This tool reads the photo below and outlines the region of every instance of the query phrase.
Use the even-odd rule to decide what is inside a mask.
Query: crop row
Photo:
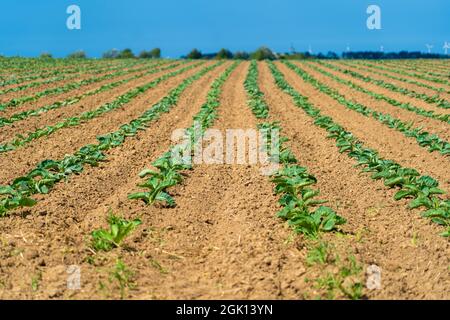
[[[285,137],[279,137],[274,142],[272,132],[281,130],[279,123],[273,122],[263,122],[257,125],[261,131],[264,138],[264,149],[268,154],[270,160],[282,165],[282,168],[272,175],[272,181],[275,185],[274,192],[280,196],[279,204],[284,208],[278,213],[278,217],[288,221],[289,225],[293,227],[296,232],[303,234],[309,237],[317,238],[319,232],[327,232],[335,230],[337,226],[345,223],[345,219],[337,215],[332,208],[324,206],[316,206],[327,201],[314,199],[319,195],[319,191],[310,187],[317,183],[317,179],[309,173],[306,167],[299,166],[297,160],[291,151],[284,144],[289,140]],[[258,67],[256,61],[252,61],[244,85],[246,91],[249,98],[248,105],[258,119],[264,119],[268,117],[269,113],[269,108],[265,101],[263,93],[260,90],[258,84]]]
[[[392,160],[384,159],[378,155],[378,152],[372,149],[364,147],[364,144],[355,137],[351,132],[347,131],[330,117],[322,115],[320,110],[311,104],[307,97],[303,96],[287,83],[283,75],[273,63],[269,61],[269,66],[276,83],[279,88],[291,96],[295,105],[304,110],[306,114],[314,119],[314,124],[326,130],[329,134],[329,138],[335,139],[338,148],[340,153],[346,153],[349,157],[358,161],[357,165],[363,168],[361,172],[372,173],[371,179],[382,179],[386,187],[399,189],[394,195],[395,200],[406,199],[410,199],[409,208],[419,208],[424,207],[428,210],[422,212],[422,216],[430,218],[434,222],[448,228],[442,235],[444,236],[450,236],[450,200],[443,200],[438,196],[446,193],[438,187],[439,182],[429,176],[421,176],[415,169],[409,168],[405,168]]]
[[[305,243],[308,248],[306,262],[310,265],[317,263],[324,265],[333,265],[333,269],[337,272],[327,272],[325,279],[332,281],[332,285],[323,285],[322,278],[315,275],[316,288],[326,289],[328,297],[332,298],[336,289],[350,299],[360,299],[362,295],[362,282],[358,280],[362,270],[353,255],[345,258],[350,262],[350,268],[346,265],[340,266],[336,265],[337,260],[344,261],[334,252],[335,259],[330,252],[332,246],[320,236],[322,232],[342,232],[338,228],[347,221],[341,217],[331,208],[321,205],[326,201],[315,199],[319,194],[319,190],[313,188],[318,181],[306,168],[299,165],[297,159],[285,144],[288,140],[284,135],[273,141],[271,131],[281,131],[281,125],[276,122],[260,122],[257,127],[262,131],[265,142],[264,150],[268,153],[270,159],[283,166],[272,175],[271,181],[275,184],[274,193],[280,195],[279,202],[282,208],[277,215],[288,223],[296,233],[303,234],[306,238]],[[258,86],[258,64],[252,60],[244,86],[249,98],[248,105],[258,119],[267,119],[269,114],[269,108],[265,101],[264,96]],[[261,109],[265,109],[264,116],[261,116]],[[349,277],[354,277],[351,281]]]
[[[0,90],[0,95],[13,92],[18,92],[43,85],[51,84],[59,81],[66,80],[70,80],[76,78],[80,76],[80,74],[62,74],[55,77],[40,81],[33,82],[19,86],[14,87],[2,90]],[[136,65],[138,63],[134,61],[120,66],[115,65],[113,66],[107,66],[103,68],[99,68],[95,66],[91,68],[94,69],[96,70],[93,72],[89,72],[91,67],[87,70],[84,70],[83,73],[88,72],[91,74],[96,74],[115,71],[119,69],[130,68]]]
[[[374,69],[367,65],[363,63],[356,63],[340,62],[340,64],[350,67],[352,67],[362,71],[368,72],[399,81],[411,84],[425,88],[441,93],[442,92],[449,94],[450,94],[450,90],[445,89],[441,87],[437,87],[421,82],[414,80],[408,78],[400,77],[386,73],[387,72],[375,71]]]
[[[361,80],[367,83],[371,83],[383,88],[387,89],[393,92],[397,92],[410,97],[419,99],[428,103],[433,103],[436,107],[446,109],[450,109],[450,103],[443,98],[438,96],[439,95],[432,96],[422,93],[417,92],[403,87],[399,87],[393,84],[380,79],[375,79],[368,76],[365,76],[357,72],[348,69],[344,69],[332,64],[327,64],[325,65],[335,70],[351,76],[354,78]]]
[[[425,117],[437,120],[448,123],[450,123],[450,114],[438,114],[433,111],[429,111],[419,107],[414,106],[409,103],[403,103],[395,99],[385,96],[386,95],[376,93],[367,89],[348,80],[345,80],[329,73],[326,74],[338,82],[346,85],[358,91],[366,94],[378,100],[385,101],[391,105],[417,114]],[[317,62],[328,67],[333,68],[333,66],[321,62]],[[309,65],[314,69],[319,71],[320,69],[313,65]]]
[[[16,107],[23,104],[27,102],[32,102],[36,101],[42,97],[50,95],[60,94],[65,93],[96,82],[111,78],[111,74],[109,74],[99,77],[92,77],[92,78],[75,82],[66,84],[66,85],[59,87],[46,89],[37,93],[33,95],[20,97],[21,98],[15,98],[5,103],[0,104],[0,111],[4,110],[4,109],[12,107]],[[126,71],[119,71],[122,72],[133,72],[133,70],[128,70]],[[146,67],[141,68],[143,71]]]
[[[179,62],[162,68],[158,68],[162,63],[158,63],[151,66],[152,68],[147,72],[137,74],[131,77],[110,83],[105,84],[96,89],[84,92],[76,96],[73,96],[61,101],[57,101],[47,105],[34,109],[28,110],[14,114],[9,117],[0,117],[0,127],[6,126],[33,116],[39,116],[40,114],[74,104],[87,97],[95,95],[99,93],[107,91],[129,82],[149,75],[158,72],[174,68],[180,65]],[[90,84],[132,73],[137,73],[149,69],[149,65],[138,69],[129,70],[116,72],[116,73],[106,75],[98,78],[94,78],[89,84]]]
[[[429,152],[437,151],[443,155],[450,155],[450,144],[435,134],[432,134],[424,130],[420,127],[413,127],[413,123],[403,121],[388,114],[376,111],[366,106],[359,103],[347,100],[344,96],[337,91],[322,83],[296,65],[288,62],[285,64],[299,75],[300,75],[304,81],[308,82],[320,91],[326,94],[347,108],[357,112],[367,117],[371,116],[378,121],[383,124],[402,133],[407,137],[415,138],[420,147],[427,148]],[[327,76],[333,77],[333,75],[321,69],[317,68],[317,71]]]
[[[430,81],[436,83],[450,85],[450,82],[446,80],[438,78],[432,77],[427,76],[422,74],[412,72],[408,72],[404,70],[400,69],[399,70],[397,65],[393,66],[386,66],[384,63],[382,67],[382,65],[365,62],[361,64],[363,64],[377,69],[388,71],[389,71],[402,75],[408,76],[424,80]]]
[[[94,62],[89,64],[83,64],[77,63],[66,68],[62,69],[53,67],[49,70],[44,70],[43,71],[41,67],[31,68],[39,71],[35,71],[25,74],[11,77],[11,70],[8,70],[9,76],[7,77],[0,78],[3,81],[0,81],[0,87],[10,85],[19,84],[28,81],[32,81],[37,79],[41,80],[49,77],[56,76],[62,74],[71,74],[89,71],[92,70],[96,70],[103,64],[95,63]],[[104,66],[112,66],[115,64],[109,63]]]
[[[403,63],[396,64],[390,63],[386,63],[387,66],[395,67],[399,67],[399,68],[408,70],[422,73],[431,76],[444,78],[448,78],[449,74],[448,75],[448,70],[447,68],[447,73],[441,73],[433,71],[428,68],[424,68],[423,61],[419,64],[412,62],[408,62],[407,64]]]
[[[222,91],[222,86],[240,62],[237,61],[225,70],[218,78],[214,80],[207,94],[206,102],[201,106],[200,110],[193,118],[194,124],[186,130],[186,134],[191,144],[184,144],[173,146],[165,153],[151,164],[157,170],[145,169],[138,176],[142,178],[146,178],[146,181],[137,186],[147,189],[147,191],[131,193],[128,198],[134,200],[142,200],[148,205],[158,202],[164,203],[170,207],[175,206],[175,201],[169,193],[167,189],[180,183],[183,179],[181,171],[192,168],[191,160],[183,157],[187,154],[192,155],[192,148],[204,134],[205,130],[212,125],[217,116],[217,109],[220,105],[220,95]]]
[[[55,68],[63,68],[68,66],[68,64],[73,65],[73,61],[69,61],[57,60],[51,62],[46,60],[40,59],[31,59],[9,58],[4,58],[0,57],[0,72],[8,73],[12,72],[20,74],[23,73],[29,74],[36,73],[36,70],[42,70],[48,67]],[[76,61],[76,65],[88,65],[86,64],[94,65],[93,60],[90,64],[88,61]],[[0,79],[4,79],[1,76]]]
[[[76,116],[65,119],[57,124],[37,129],[33,132],[29,132],[26,136],[19,135],[13,140],[0,145],[0,153],[15,150],[25,145],[34,140],[50,135],[63,128],[73,127],[97,117],[122,107],[138,96],[143,94],[150,89],[155,87],[161,82],[166,80],[169,78],[174,77],[186,71],[196,67],[204,63],[205,62],[200,62],[163,75],[150,82],[138,87],[132,89],[115,99],[114,101],[106,103],[94,110],[84,112]]]
[[[97,166],[100,161],[106,161],[105,151],[122,145],[127,138],[134,136],[141,130],[146,130],[149,123],[159,118],[161,114],[169,111],[178,101],[181,94],[195,81],[222,63],[223,62],[219,62],[211,66],[206,66],[193,75],[187,78],[179,85],[170,91],[167,95],[145,112],[139,117],[122,126],[116,131],[97,137],[98,143],[84,146],[74,154],[67,155],[61,160],[45,160],[38,164],[37,167],[24,176],[16,178],[10,185],[4,186],[0,186],[0,216],[4,216],[10,211],[17,208],[36,205],[36,201],[30,197],[36,194],[47,194],[53,187],[57,183],[68,178],[71,174],[77,174],[82,172],[85,165]]]

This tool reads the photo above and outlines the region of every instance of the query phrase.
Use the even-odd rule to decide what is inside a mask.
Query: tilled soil
[[[144,74],[146,71],[139,71],[117,77],[82,86],[80,88],[74,89],[64,93],[58,93],[40,97],[37,101],[26,102],[20,105],[13,107],[9,107],[4,110],[0,111],[0,117],[9,117],[14,114],[19,113],[25,111],[37,109],[37,108],[48,105],[54,102],[61,101],[71,97],[76,96],[83,93],[87,91],[93,90],[105,84],[124,79],[131,77],[134,75]],[[67,83],[83,80],[83,78],[74,78],[76,79],[72,79]],[[99,76],[110,74],[115,72],[109,72],[99,75]],[[42,91],[49,88],[42,87],[39,91]],[[20,96],[29,96],[25,93],[21,93]],[[88,76],[87,78],[92,78],[92,76]],[[153,67],[149,67],[149,71],[150,69]],[[31,96],[34,94],[30,94]]]
[[[382,290],[369,291],[369,297],[384,299],[389,298],[401,299],[422,298],[431,299],[448,297],[448,289],[450,282],[448,267],[450,248],[448,241],[438,235],[442,229],[420,217],[417,212],[406,209],[407,201],[394,201],[393,196],[396,191],[387,189],[382,182],[372,180],[369,175],[360,174],[359,169],[354,167],[356,163],[346,155],[338,153],[334,140],[326,138],[329,133],[313,124],[313,120],[293,104],[291,97],[277,89],[266,65],[261,63],[260,85],[270,106],[271,120],[280,120],[283,129],[282,133],[291,139],[289,146],[297,157],[302,165],[308,167],[318,180],[317,186],[321,193],[321,199],[329,200],[328,204],[349,221],[344,226],[345,230],[351,234],[345,244],[352,248],[366,264],[376,264],[382,268]],[[326,104],[339,109],[317,93],[310,91],[307,85],[280,65],[278,65],[284,72],[289,83],[301,93],[307,95],[313,104],[322,109],[322,105]],[[376,132],[369,128],[367,132]],[[350,119],[355,119],[349,114]]]
[[[119,96],[136,87],[142,85],[159,77],[166,73],[178,70],[185,66],[179,66],[173,69],[157,72],[147,76],[143,76],[109,90],[83,98],[79,102],[43,113],[37,116],[33,116],[14,123],[12,125],[3,127],[0,133],[0,142],[12,140],[16,135],[34,131],[39,128],[56,123],[70,117],[75,116],[83,112],[94,110],[106,102],[113,101]],[[84,92],[97,89],[103,85],[132,77],[133,73],[128,75],[119,77],[98,83],[96,86],[88,86],[83,89],[73,91],[70,97],[76,96]],[[49,100],[49,104],[60,101],[58,97]],[[32,109],[38,108],[45,105],[40,104]],[[140,72],[136,75],[142,75],[146,72]],[[17,113],[16,109],[14,113],[10,111],[10,115]]]
[[[388,114],[405,122],[413,122],[415,127],[422,127],[429,132],[436,134],[442,139],[450,142],[450,132],[449,125],[445,122],[425,117],[401,108],[393,106],[385,101],[378,100],[364,93],[360,92],[345,85],[337,82],[333,79],[322,74],[305,64],[296,64],[305,71],[321,82],[336,90],[348,100],[357,102],[369,107],[376,111]]]
[[[41,138],[33,141],[21,148],[6,153],[0,154],[0,158],[3,164],[0,170],[1,184],[9,183],[11,179],[25,174],[31,170],[41,161],[47,159],[61,159],[66,154],[74,153],[86,144],[97,143],[96,137],[117,130],[121,125],[125,124],[138,117],[154,103],[166,95],[174,87],[180,83],[186,78],[197,72],[203,66],[199,66],[172,78],[167,79],[148,91],[132,100],[122,107],[106,113],[99,117],[92,119],[74,127],[63,128],[49,136],[45,138]],[[140,80],[140,84],[148,83],[152,80],[147,78],[147,81]],[[107,102],[114,99],[108,99]],[[129,89],[133,88],[126,86]],[[31,150],[35,151],[33,154]]]
[[[406,137],[401,133],[386,126],[375,120],[348,109],[329,96],[321,92],[310,84],[304,81],[289,68],[283,64],[277,64],[281,70],[285,73],[286,77],[296,90],[308,97],[311,102],[322,111],[323,115],[331,116],[335,121],[351,132],[368,147],[379,151],[379,155],[384,158],[393,160],[405,167],[415,168],[423,175],[429,175],[435,178],[440,182],[440,186],[446,191],[450,191],[450,173],[446,166],[441,165],[449,159],[436,152],[432,153],[418,145],[415,140]]]
[[[70,77],[73,76],[78,76],[69,81],[63,80],[59,80],[47,85],[57,87],[77,80],[87,79],[95,76],[108,74],[108,71],[101,73],[94,74],[98,70],[114,68],[119,66],[119,64],[115,64],[110,66],[102,65],[98,65],[96,69],[94,69],[82,72],[70,73],[66,72],[73,68],[65,70],[61,70],[58,74],[52,75],[48,77],[25,81],[18,84],[12,84],[0,87],[0,91],[1,90],[20,87],[31,83],[38,82],[43,82],[60,76],[66,74]],[[49,89],[50,87],[45,88],[46,83],[43,83],[31,88],[25,89],[19,92],[9,93],[0,96],[2,102],[6,101],[15,97],[28,96],[45,89]],[[131,68],[136,68],[143,65],[141,64],[138,65]],[[8,94],[12,94],[9,98],[5,98]],[[116,71],[109,71],[114,72]]]
[[[375,80],[381,80],[387,83],[391,83],[400,88],[404,88],[415,92],[421,94],[425,94],[431,96],[436,96],[442,99],[450,100],[450,94],[444,92],[440,92],[414,84],[394,79],[388,77],[377,73],[373,73],[366,67],[362,68],[356,68],[347,64],[335,64],[344,69],[353,71],[358,73],[364,76],[369,77]],[[384,73],[383,71],[379,70],[379,72]],[[440,110],[446,110],[441,108]],[[433,103],[430,104],[434,105]]]
[[[43,298],[69,296],[77,292],[66,291],[66,283],[59,281],[64,277],[67,266],[71,264],[83,265],[83,284],[88,288],[78,293],[85,297],[94,294],[100,299],[102,295],[98,290],[97,268],[91,266],[84,261],[89,253],[87,240],[94,228],[104,227],[109,207],[115,208],[117,201],[122,199],[134,188],[139,181],[137,174],[149,163],[170,147],[172,130],[177,127],[182,128],[190,125],[191,119],[205,100],[209,84],[227,66],[221,66],[206,75],[185,91],[178,104],[168,114],[164,114],[145,131],[141,131],[136,137],[128,139],[121,147],[107,151],[108,161],[95,168],[87,166],[81,175],[71,177],[70,183],[59,183],[47,197],[43,197],[37,206],[28,211],[11,216],[3,221],[10,225],[3,230],[10,230],[1,237],[11,244],[1,255],[6,257],[1,266],[3,275],[7,275],[9,291],[3,291],[1,295],[30,297],[34,295],[30,288],[31,276],[37,272],[54,278],[43,282],[44,287],[37,297]],[[10,253],[15,249],[26,254],[18,257]],[[127,211],[122,213],[132,216],[136,213]],[[151,224],[144,223],[146,229],[151,230]],[[15,273],[14,269],[20,266],[21,273]],[[24,233],[28,236],[22,238],[18,235]],[[43,258],[45,265],[38,266]],[[22,231],[16,234],[18,225]],[[24,274],[30,275],[22,279]],[[148,109],[152,104],[147,104]],[[145,229],[142,234],[146,235]]]
[[[184,172],[185,180],[179,185],[168,190],[177,202],[176,208],[165,208],[160,205],[146,206],[143,202],[127,199],[128,194],[140,190],[138,173],[170,148],[172,130],[191,126],[194,116],[205,102],[212,82],[229,66],[228,62],[208,73],[188,87],[174,107],[135,136],[129,138],[119,147],[106,152],[107,160],[96,167],[86,166],[82,174],[70,176],[67,182],[60,182],[46,195],[33,196],[39,203],[31,208],[17,210],[2,219],[0,229],[0,298],[5,299],[280,299],[311,299],[320,296],[314,282],[324,274],[321,267],[306,263],[308,241],[295,233],[275,214],[280,208],[269,177],[261,174],[261,165],[199,164]],[[259,63],[259,83],[270,109],[269,121],[280,121],[283,135],[291,139],[287,143],[302,166],[306,166],[318,180],[316,186],[321,192],[320,199],[328,199],[328,205],[347,220],[342,234],[327,233],[324,237],[341,257],[354,255],[363,268],[375,264],[382,269],[382,288],[375,290],[364,289],[364,299],[448,299],[450,246],[448,240],[439,236],[443,229],[420,216],[419,210],[407,210],[407,200],[393,201],[394,190],[387,189],[381,181],[375,181],[355,167],[355,162],[346,155],[338,153],[335,142],[327,137],[326,131],[314,125],[312,119],[292,103],[292,98],[277,88],[266,63]],[[121,125],[137,117],[164,96],[184,79],[198,71],[205,64],[163,82],[125,106],[79,126],[61,130],[50,137],[33,141],[29,146],[0,156],[0,185],[34,168],[37,162],[47,158],[58,159],[88,143],[95,143],[95,137],[117,129]],[[435,176],[449,192],[449,173],[442,164],[448,159],[427,152],[405,137],[371,119],[350,111],[304,82],[286,66],[276,63],[289,83],[321,110],[351,131],[368,146],[377,149],[381,155]],[[212,127],[223,133],[228,129],[255,129],[258,122],[247,105],[247,97],[243,85],[250,63],[242,62],[223,85],[217,117]],[[106,227],[109,210],[128,219],[140,218],[142,222],[121,247],[108,252],[94,252],[91,247],[91,231]],[[73,290],[67,286],[70,266],[80,269],[81,288]],[[118,282],[116,265],[119,258],[132,273],[122,273],[122,291]],[[93,108],[109,100],[104,95],[101,102],[89,104]]]
[[[394,92],[390,90],[371,83],[367,83],[351,76],[343,73],[339,71],[334,70],[325,66],[321,65],[320,67],[333,74],[338,76],[343,79],[348,80],[369,90],[376,93],[381,94],[394,99],[403,103],[409,103],[414,106],[422,108],[428,111],[433,111],[437,113],[446,114],[450,112],[445,109],[439,108],[422,100],[415,98],[407,96],[401,93]]]
[[[408,75],[400,74],[393,71],[379,69],[372,66],[363,66],[369,70],[373,70],[379,72],[385,73],[390,75],[416,81],[420,83],[423,83],[437,88],[441,88],[446,90],[450,90],[449,86],[447,86],[444,84],[442,84],[422,79],[413,77]],[[371,64],[377,65],[379,64],[375,64],[371,62]],[[358,65],[361,66],[363,65]],[[379,65],[382,66],[384,65]]]
[[[0,99],[1,103],[5,103],[12,99],[17,98],[24,96],[34,96],[35,94],[45,90],[57,88],[62,87],[65,85],[78,81],[86,80],[103,76],[113,73],[117,72],[117,70],[106,70],[102,72],[97,74],[92,74],[88,72],[69,75],[70,79],[65,79],[33,87],[25,89],[21,91],[13,92],[9,92],[5,94],[0,95]],[[140,65],[127,68],[123,68],[123,70],[131,70],[142,67],[144,65]],[[40,103],[41,98],[36,101]],[[56,94],[52,94],[49,96],[53,96]],[[22,83],[18,86],[23,85]]]

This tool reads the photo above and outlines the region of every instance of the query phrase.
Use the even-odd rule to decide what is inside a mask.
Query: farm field
[[[30,59],[0,58],[0,299],[431,299],[450,299],[450,62],[446,60],[280,60],[274,61],[127,59],[103,60]],[[172,136],[175,129],[184,129],[190,141],[198,142],[212,128],[226,136],[227,129],[278,131],[281,137],[276,143],[280,168],[271,175],[262,174],[263,163],[176,165],[169,156],[177,148]],[[76,289],[67,284],[75,269],[80,281]],[[271,158],[270,142],[264,147]]]

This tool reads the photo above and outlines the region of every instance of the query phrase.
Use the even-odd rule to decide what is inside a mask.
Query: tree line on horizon
[[[405,51],[395,52],[367,51],[344,52],[340,55],[332,51],[328,51],[325,55],[324,53],[313,54],[307,51],[305,52],[295,52],[275,53],[270,49],[266,47],[261,47],[253,52],[238,51],[233,54],[230,50],[223,48],[218,53],[202,54],[198,49],[194,49],[188,54],[181,58],[194,59],[238,59],[247,60],[251,59],[258,60],[297,59],[364,59],[368,60],[379,59],[446,59],[450,58],[450,55],[439,54],[435,53],[423,53],[419,51]]]
[[[247,60],[270,60],[287,59],[291,60],[312,59],[364,59],[369,60],[378,59],[449,59],[450,55],[446,55],[434,53],[425,53],[418,51],[383,52],[379,51],[352,51],[344,52],[340,55],[332,51],[327,52],[326,54],[322,53],[313,54],[309,52],[295,52],[275,53],[269,47],[262,46],[253,52],[239,51],[233,53],[229,50],[225,48],[220,49],[218,52],[205,54],[195,48],[186,55],[181,56],[182,59],[215,59],[219,60],[224,59]],[[148,51],[143,50],[136,56],[131,49],[127,48],[122,50],[114,49],[109,50],[103,53],[102,58],[107,59],[131,59],[135,58],[144,59],[154,59],[161,58],[161,48],[155,48]],[[68,59],[87,59],[87,55],[84,51],[80,50],[67,55]],[[42,53],[40,58],[52,58],[51,53]]]

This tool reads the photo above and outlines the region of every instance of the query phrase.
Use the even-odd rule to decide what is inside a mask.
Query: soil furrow
[[[415,126],[422,127],[431,133],[437,134],[441,138],[447,141],[450,141],[450,131],[447,124],[441,121],[424,117],[400,108],[395,107],[384,101],[378,100],[366,94],[338,82],[331,78],[320,73],[304,63],[299,64],[297,63],[298,66],[321,82],[334,89],[339,91],[339,93],[345,96],[348,100],[357,102],[364,105],[368,106],[372,109],[380,112],[388,114],[405,122],[413,122]]]
[[[122,84],[116,87],[94,95],[82,98],[79,102],[60,108],[48,111],[33,118],[33,116],[8,126],[1,128],[0,137],[0,144],[12,139],[18,134],[22,134],[33,131],[44,126],[53,124],[65,119],[76,115],[82,112],[93,110],[106,102],[111,101],[135,87],[142,85],[159,77],[164,74],[180,69],[187,65],[180,65],[173,69],[160,71],[147,76],[137,78],[127,83]],[[132,77],[134,74],[130,74],[100,82],[90,89],[94,90],[104,85]],[[82,93],[91,90],[88,88],[80,89],[78,93],[73,93],[72,97]],[[146,72],[140,72],[137,74],[143,74]]]
[[[8,275],[8,284],[16,290],[0,291],[0,296],[30,297],[32,292],[18,292],[27,288],[27,283],[21,279],[23,274],[30,275],[36,269],[41,269],[45,276],[57,270],[64,270],[70,264],[80,265],[83,271],[83,290],[79,292],[68,292],[64,281],[55,277],[45,284],[44,290],[56,287],[56,292],[38,292],[39,297],[68,296],[75,294],[79,297],[86,298],[91,296],[102,297],[98,287],[99,269],[86,263],[85,259],[89,253],[87,249],[89,234],[96,228],[103,227],[109,208],[117,209],[120,205],[129,206],[121,208],[124,215],[144,214],[142,218],[145,231],[134,242],[140,251],[145,250],[145,246],[152,245],[151,240],[145,237],[152,228],[146,219],[153,218],[148,209],[137,202],[127,201],[127,194],[132,191],[140,180],[138,173],[152,161],[165,152],[172,143],[171,138],[172,131],[177,128],[186,128],[191,124],[193,116],[204,102],[211,83],[230,64],[224,64],[192,84],[181,96],[178,104],[169,113],[164,114],[145,131],[141,131],[133,138],[127,139],[121,147],[106,152],[108,161],[95,168],[87,166],[81,175],[71,177],[69,183],[56,185],[50,194],[41,196],[39,203],[29,211],[26,219],[17,214],[5,218],[1,227],[6,233],[2,232],[3,239],[18,240],[16,246],[25,250],[25,263],[18,257],[8,256],[8,249],[1,250],[6,266],[3,273]],[[155,270],[143,256],[146,265],[142,266],[142,258],[138,255],[132,254],[130,258],[143,267],[142,273],[147,276]],[[27,240],[32,238],[32,243],[16,237],[25,232]],[[28,257],[28,251],[38,252],[38,256]],[[45,259],[45,266],[39,266],[39,261]],[[164,210],[159,213],[160,217],[168,213]],[[23,273],[16,272],[14,268],[20,268]],[[147,104],[147,109],[152,105]],[[28,209],[21,212],[27,213]]]
[[[135,74],[143,74],[145,71],[139,71],[124,75],[110,79],[103,80],[99,82],[83,85],[81,87],[69,90],[68,92],[56,94],[52,94],[45,96],[41,97],[36,101],[26,102],[20,105],[13,107],[9,107],[1,111],[0,112],[0,116],[6,118],[10,117],[14,114],[29,110],[31,110],[54,103],[55,102],[64,100],[73,96],[75,96],[87,91],[95,89],[100,86],[113,81],[123,79],[130,77]],[[76,82],[84,79],[72,79],[66,83],[71,83]],[[108,72],[98,76],[106,75],[114,72]],[[152,68],[150,65],[149,70]],[[137,69],[136,67],[131,69]],[[42,89],[38,91],[42,91]]]
[[[19,98],[23,96],[32,96],[42,91],[59,87],[63,86],[70,83],[88,79],[95,77],[95,78],[110,74],[119,71],[119,69],[109,70],[115,68],[116,67],[102,68],[98,68],[97,70],[93,70],[85,72],[81,72],[73,74],[69,74],[67,79],[63,79],[55,81],[48,83],[43,83],[39,85],[24,89],[20,91],[12,92],[5,93],[0,95],[0,103],[4,103],[10,100],[15,98]],[[126,70],[138,68],[143,66],[142,63],[141,65],[126,67],[128,68],[121,68],[122,70]],[[102,70],[100,71],[102,72],[94,74],[94,72]],[[25,84],[20,84],[16,86],[21,86]],[[62,76],[59,74],[54,77]]]
[[[0,161],[4,164],[0,169],[1,184],[7,184],[14,178],[24,174],[33,168],[41,161],[47,159],[61,158],[68,153],[72,153],[85,144],[97,142],[96,137],[114,130],[138,116],[157,100],[166,95],[169,90],[183,80],[197,71],[199,67],[198,66],[172,78],[170,78],[162,82],[142,95],[137,97],[123,107],[111,111],[97,118],[94,118],[75,127],[62,128],[50,136],[35,140],[21,148],[7,153],[0,154]]]
[[[348,80],[369,90],[376,93],[384,95],[387,97],[392,98],[400,102],[405,103],[409,103],[414,106],[422,108],[428,111],[433,111],[439,114],[449,114],[450,111],[437,107],[432,104],[425,102],[419,99],[409,97],[404,95],[400,93],[393,92],[388,89],[379,86],[374,84],[365,82],[339,71],[333,69],[321,64],[320,67],[325,70],[343,79]]]
[[[350,64],[361,66],[365,68],[370,71],[371,70],[388,74],[394,76],[403,78],[419,82],[436,88],[440,88],[446,90],[446,91],[450,90],[446,85],[434,82],[403,74],[396,72],[395,73],[395,68],[390,68],[391,70],[380,69],[376,67],[387,67],[381,64],[370,62],[370,65],[365,65],[355,62],[350,62]]]
[[[308,97],[313,104],[322,111],[322,114],[330,116],[360,139],[368,147],[377,150],[381,157],[394,160],[405,167],[415,168],[423,175],[430,175],[439,181],[442,188],[449,193],[450,190],[450,173],[443,164],[445,160],[442,155],[435,153],[431,153],[417,145],[415,140],[406,138],[403,134],[387,127],[373,119],[364,116],[352,110],[346,108],[330,97],[322,93],[309,84],[304,81],[291,70],[283,64],[277,64],[280,70],[285,74],[286,78],[297,91]]]
[[[270,108],[271,120],[279,120],[283,129],[283,134],[290,138],[289,146],[299,160],[301,165],[305,165],[318,180],[316,185],[321,192],[321,198],[329,200],[328,205],[338,210],[339,214],[346,218],[347,222],[343,227],[349,234],[345,236],[360,259],[368,264],[376,264],[382,268],[382,289],[368,292],[369,298],[386,299],[434,298],[448,299],[448,288],[450,284],[447,267],[449,262],[450,248],[448,241],[438,235],[440,228],[429,221],[420,217],[417,212],[406,209],[407,201],[395,201],[393,197],[395,190],[389,190],[379,181],[372,180],[369,175],[360,174],[353,161],[344,154],[339,154],[333,139],[327,139],[327,132],[313,124],[313,120],[293,104],[291,97],[279,90],[276,86],[266,64],[260,64],[260,84]],[[309,91],[304,83],[299,87],[299,81],[283,70],[289,83],[303,94]],[[337,236],[329,235],[328,240],[334,242],[340,241]],[[312,101],[313,95],[307,94]],[[318,101],[324,101],[323,97]]]
[[[431,97],[434,96],[448,100],[450,99],[450,94],[444,92],[440,92],[427,88],[422,87],[418,85],[390,78],[387,76],[379,74],[377,72],[386,73],[381,71],[382,70],[369,70],[368,67],[363,66],[362,65],[363,69],[357,68],[347,63],[332,63],[335,65],[341,67],[339,68],[347,69],[360,74],[366,77],[369,77],[376,80],[381,80],[387,83],[391,83],[400,88],[404,88],[415,92],[421,94],[425,94]],[[434,103],[429,103],[430,105],[434,105]],[[373,72],[376,71],[377,73]]]

